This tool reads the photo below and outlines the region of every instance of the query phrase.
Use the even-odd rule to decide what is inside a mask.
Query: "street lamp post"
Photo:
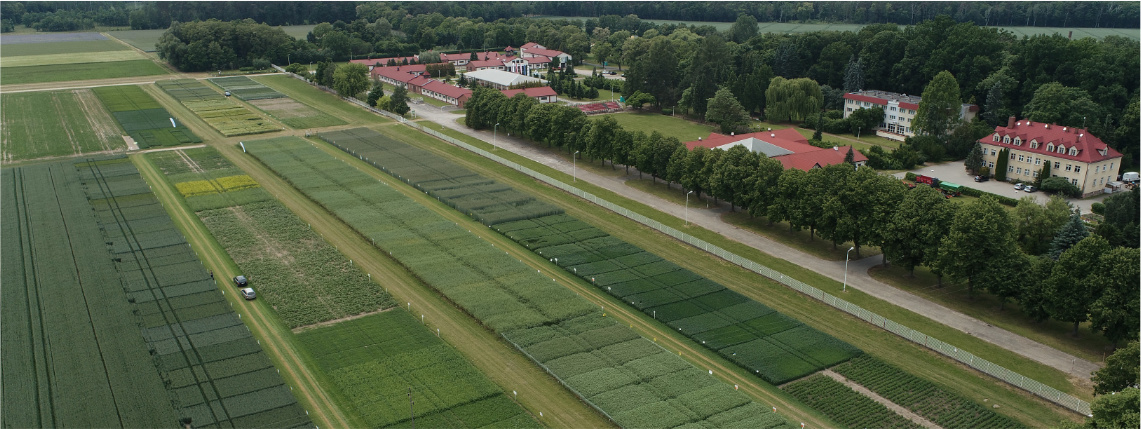
[[[847,272],[848,263],[849,259],[848,256],[853,249],[854,251],[854,247],[850,247],[850,249],[846,252],[845,269],[844,282],[843,287],[843,291],[846,292]]]
[[[858,127],[857,138],[857,140],[859,140],[862,129],[861,127]]]
[[[693,193],[691,189],[686,195],[685,217],[685,224],[688,225],[688,211],[689,195]]]
[[[493,146],[496,144],[497,140],[497,128],[500,124],[501,123],[497,123],[494,125],[493,134]]]
[[[577,155],[581,152],[576,150],[572,156],[572,179],[575,183],[577,180],[576,168],[577,160]]]

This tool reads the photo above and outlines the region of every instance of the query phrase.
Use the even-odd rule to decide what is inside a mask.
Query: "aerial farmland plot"
[[[468,231],[427,208],[414,203],[394,189],[353,168],[345,168],[342,162],[301,139],[287,137],[245,143],[248,151],[290,183],[366,237],[425,282],[491,330],[506,338],[580,397],[620,425],[634,427],[670,427],[688,424],[719,426],[729,422],[748,421],[747,427],[789,427],[788,421],[759,404],[626,327],[605,316],[597,306],[557,284]],[[414,178],[398,178],[420,185],[434,176],[440,183],[480,179],[465,171],[434,169],[421,170]],[[490,202],[494,208],[484,214],[505,219],[516,217],[498,202]],[[528,210],[541,214],[556,208],[533,203]],[[373,131],[358,129],[337,136],[366,136]],[[472,199],[465,208],[476,208],[479,203]],[[454,167],[441,162],[438,167]]]
[[[3,59],[0,84],[16,84],[156,75],[168,73],[140,53],[97,33],[62,33],[56,34],[5,35],[0,55]]]
[[[202,141],[147,93],[137,86],[129,85],[99,87],[94,89],[95,93],[127,134],[131,136],[141,149],[158,146],[173,146],[181,144],[197,143]]]
[[[47,157],[88,154],[126,149],[126,144],[113,120],[90,88],[77,90],[13,93],[0,94],[0,103],[6,107],[0,111],[0,150],[4,162],[20,161]]]
[[[236,136],[262,133],[280,130],[276,125],[237,103],[228,99],[222,94],[193,79],[179,79],[155,82],[157,85],[225,136]]]
[[[473,367],[461,354],[431,332],[409,313],[401,309],[392,310],[300,333],[300,342],[360,417],[371,427],[408,427],[413,423],[420,427],[453,428],[508,427],[531,428],[543,427],[485,376]]]
[[[3,425],[14,427],[171,427],[187,424],[200,427],[267,425],[278,427],[312,426],[253,338],[224,299],[133,165],[125,157],[27,166],[3,170],[3,284],[0,318],[3,322]]]
[[[242,271],[259,293],[259,298],[268,301],[289,328],[299,328],[382,310],[396,305],[392,297],[369,277],[315,233],[296,216],[212,148],[211,147],[150,153],[146,156],[159,167]]]
[[[247,102],[292,128],[300,129],[342,125],[346,123],[342,120],[297,101],[278,91],[245,76],[233,76],[235,77],[213,78],[208,80],[237,97]]]

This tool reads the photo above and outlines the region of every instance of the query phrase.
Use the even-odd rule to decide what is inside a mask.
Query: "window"
[[[1033,150],[1034,149],[1038,148],[1039,145],[1037,141],[1033,139],[1030,142],[1030,146]]]
[[[1039,158],[1035,158],[1035,165],[1041,165],[1041,161],[1043,161]]]
[[[1014,167],[1012,166],[1008,166],[1008,172],[1014,172]]]
[[[1069,151],[1069,155],[1072,156],[1076,156],[1078,153],[1078,149],[1077,151],[1076,147],[1071,147]]]
[[[1019,137],[1015,137],[1014,142],[1014,143],[1016,146],[1020,146],[1022,142],[1021,138]]]
[[[994,165],[994,163],[992,162],[988,162],[988,168],[989,168],[993,169]]]
[[[897,107],[893,106],[889,109],[894,112],[897,111]]]
[[[850,107],[848,107],[847,110],[848,112],[852,112],[854,110]]]
[[[1024,162],[1025,160],[1023,155],[1019,155],[1018,157],[1018,161],[1020,162]]]
[[[1035,178],[1037,178],[1039,176],[1039,172],[1038,171],[1034,171],[1033,176]]]
[[[1060,166],[1060,162],[1054,162],[1054,164],[1053,168],[1056,170],[1061,168]]]
[[[1065,153],[1065,146],[1063,145],[1059,145],[1057,149],[1057,153]]]
[[[1078,185],[1078,180],[1076,179],[1071,179],[1072,184],[1076,186]]]
[[[1048,152],[1052,152],[1054,151],[1054,147],[1053,143],[1048,143],[1046,149]]]
[[[1071,164],[1067,164],[1065,170],[1066,171],[1070,171],[1072,170],[1072,166]]]
[[[1002,140],[1004,144],[1005,143],[1009,144],[1010,142],[1010,137],[1008,136],[1003,136]]]
[[[993,156],[997,155],[996,154],[996,150],[995,149],[991,149],[990,151],[990,155]]]
[[[1022,169],[1023,168],[1020,167],[1016,168],[1016,174],[1022,174]]]
[[[1074,172],[1076,173],[1080,173],[1081,166],[1075,166]]]

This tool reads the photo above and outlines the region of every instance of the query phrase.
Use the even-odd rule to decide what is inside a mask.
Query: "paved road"
[[[997,327],[876,280],[867,273],[869,269],[881,261],[878,255],[851,262],[847,284],[875,297],[926,316],[934,320],[1084,380],[1089,380],[1092,372],[1100,368],[1098,364],[1078,358],[1069,354]],[[727,207],[715,207],[708,209],[691,208],[688,212],[689,221],[706,229],[840,281],[844,278],[844,261],[827,261],[759,235],[747,232],[720,220],[721,215],[727,211]],[[492,131],[477,131],[466,128],[456,122],[460,115],[426,105],[419,105],[414,108],[418,116],[475,137],[555,169],[568,173],[572,170],[571,164],[539,147],[516,138],[500,133],[493,139]],[[577,177],[679,218],[686,215],[684,206],[664,201],[657,197],[626,185],[624,176],[613,177],[594,174],[588,170],[576,170]]]

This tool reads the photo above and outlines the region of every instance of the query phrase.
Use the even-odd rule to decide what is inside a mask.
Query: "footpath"
[[[1101,366],[974,318],[881,282],[868,274],[869,269],[881,262],[881,256],[873,256],[849,262],[847,285],[880,299],[922,315],[943,324],[996,345],[1085,381]],[[688,220],[692,223],[736,241],[819,273],[840,282],[845,276],[844,261],[824,260],[763,236],[740,229],[721,220],[721,215],[728,210],[724,207],[714,207],[706,209],[688,209]],[[413,106],[417,116],[458,131],[565,173],[572,174],[572,164],[526,141],[500,133],[493,136],[493,132],[472,130],[455,122],[460,115],[424,104]],[[655,196],[626,185],[624,176],[613,177],[599,175],[584,169],[578,169],[573,172],[578,178],[679,218],[687,216],[685,207],[664,201]]]

